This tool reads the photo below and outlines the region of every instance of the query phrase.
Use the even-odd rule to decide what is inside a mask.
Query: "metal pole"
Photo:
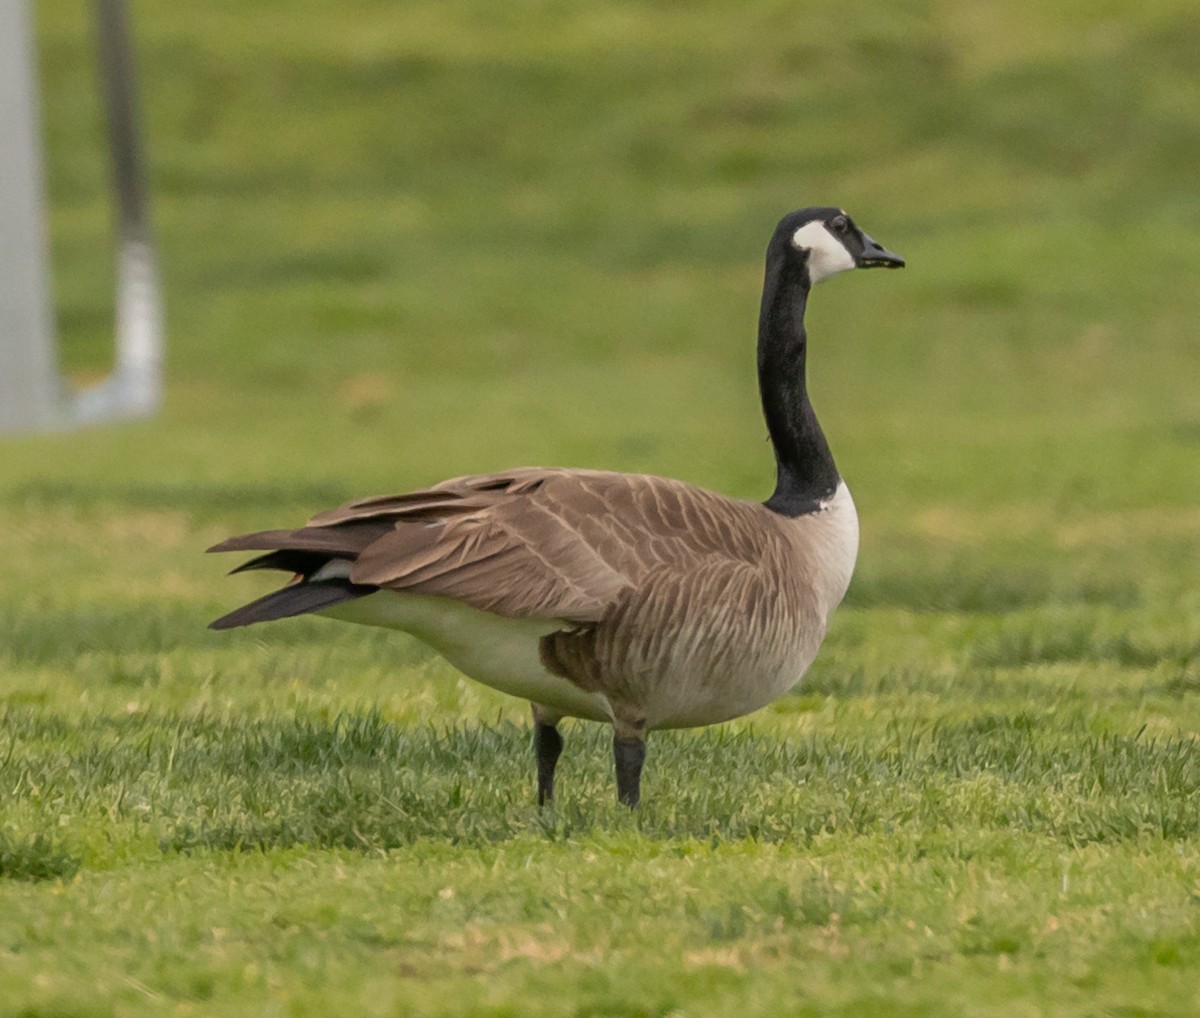
[[[103,383],[78,395],[73,414],[81,422],[116,416],[138,416],[156,411],[162,402],[162,311],[151,228],[144,162],[137,129],[138,117],[132,48],[130,44],[124,0],[97,0],[97,32],[101,74],[109,133],[117,211],[116,356],[114,374]]]
[[[48,278],[48,249],[42,217],[43,191],[35,57],[32,26],[27,0],[0,0],[0,431],[38,429],[61,423],[62,403],[57,374]]]

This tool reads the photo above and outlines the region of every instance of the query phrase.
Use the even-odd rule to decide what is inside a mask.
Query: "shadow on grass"
[[[82,862],[53,839],[41,833],[22,837],[14,837],[0,830],[0,879],[28,881],[32,882],[59,879],[70,879],[78,870]]]
[[[195,607],[157,603],[153,605],[124,604],[106,605],[97,603],[84,606],[25,605],[0,607],[0,628],[6,636],[0,650],[0,662],[6,658],[14,664],[39,666],[72,665],[82,656],[98,654],[111,657],[114,670],[120,670],[120,655],[149,653],[156,654],[209,642],[205,627],[207,620]]]
[[[1151,668],[1161,664],[1174,664],[1185,670],[1195,658],[1197,650],[1186,634],[1160,627],[1142,626],[1131,631],[1126,620],[1119,627],[1110,620],[1092,613],[1060,612],[1049,626],[1043,618],[1018,617],[1010,620],[999,630],[981,634],[970,649],[970,660],[974,665],[985,667],[1021,667],[1033,664],[1053,664],[1065,662],[1112,662],[1126,667]]]
[[[103,822],[149,824],[163,851],[259,850],[302,845],[376,851],[399,848],[424,839],[477,846],[530,836],[558,841],[610,829],[634,829],[647,838],[808,843],[829,833],[895,837],[898,851],[936,832],[1017,832],[1053,837],[1069,844],[1122,841],[1146,836],[1178,840],[1200,834],[1200,756],[1193,741],[1093,733],[1084,720],[989,714],[951,725],[896,724],[882,737],[865,734],[848,740],[818,735],[788,742],[724,729],[652,735],[641,809],[634,816],[615,804],[609,732],[598,725],[569,727],[556,809],[540,811],[533,805],[533,763],[528,730],[507,724],[439,730],[393,726],[372,712],[325,719],[283,716],[254,721],[236,718],[147,716],[92,718],[58,731],[33,712],[13,709],[3,719],[11,744],[0,778],[32,807],[101,818]]]
[[[0,664],[6,660],[16,666],[69,667],[79,677],[123,685],[142,685],[155,679],[161,663],[148,658],[196,648],[221,648],[231,643],[230,637],[207,630],[207,623],[237,602],[236,594],[225,607],[169,603],[53,606],[0,607],[0,628],[5,638],[0,648]],[[272,647],[280,648],[321,643],[320,622],[306,620],[299,624],[276,627],[271,634]],[[372,632],[361,637],[360,643],[383,644]],[[253,636],[233,638],[253,641]]]
[[[128,686],[154,685],[164,670],[164,659],[171,658],[173,674],[188,675],[209,667],[201,657],[194,665],[179,654],[191,650],[228,651],[258,646],[265,638],[259,630],[240,630],[234,634],[208,631],[208,622],[250,597],[232,590],[230,599],[220,604],[173,603],[169,602],[53,605],[28,604],[21,606],[0,604],[0,666],[68,668],[79,681]],[[356,660],[386,661],[392,668],[427,660],[434,653],[418,642],[388,631],[334,626],[326,619],[296,619],[270,629],[269,645],[277,660],[267,655],[255,665],[261,678],[283,673],[295,663],[279,654],[289,648],[313,647],[317,650],[308,661],[315,667],[322,666],[335,646]]]

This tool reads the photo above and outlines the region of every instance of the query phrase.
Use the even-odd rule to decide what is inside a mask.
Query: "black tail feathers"
[[[354,584],[341,579],[325,581],[295,583],[261,597],[210,623],[209,629],[220,630],[234,628],[261,622],[321,611],[334,605],[365,596],[378,590],[375,586]]]

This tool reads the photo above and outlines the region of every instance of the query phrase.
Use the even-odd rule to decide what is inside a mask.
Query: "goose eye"
[[[847,218],[844,216],[836,216],[830,223],[830,225],[834,231],[840,234],[843,234],[847,232],[849,226]]]

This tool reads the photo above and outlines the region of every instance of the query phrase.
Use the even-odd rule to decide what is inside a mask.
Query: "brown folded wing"
[[[634,586],[652,569],[668,563],[682,568],[714,555],[752,561],[755,554],[740,516],[758,509],[679,482],[651,476],[587,471],[528,468],[509,472],[452,479],[427,490],[358,501],[314,516],[308,527],[295,532],[295,547],[312,546],[303,537],[321,532],[371,534],[352,560],[351,583],[452,598],[503,616],[560,618],[584,623],[599,621],[627,588]],[[331,535],[314,542],[334,547],[339,541]],[[391,526],[380,534],[377,528],[386,521]]]

